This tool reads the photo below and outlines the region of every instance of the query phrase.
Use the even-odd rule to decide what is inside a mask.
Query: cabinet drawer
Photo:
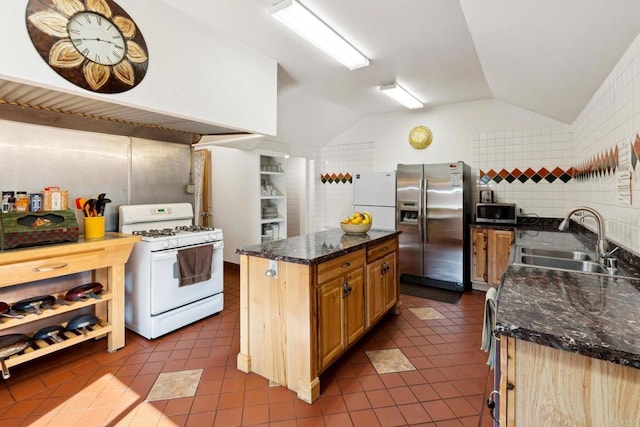
[[[106,264],[104,250],[96,250],[70,255],[66,255],[37,259],[0,266],[0,287],[8,286],[17,284],[56,277],[102,267]]]
[[[396,250],[397,244],[397,238],[392,238],[394,239],[389,239],[377,244],[367,248],[367,262],[369,263],[378,259]]]
[[[319,284],[349,272],[364,265],[365,261],[365,250],[364,249],[327,261],[318,265],[317,282]]]

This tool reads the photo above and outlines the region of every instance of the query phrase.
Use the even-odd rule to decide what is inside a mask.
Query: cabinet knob
[[[345,268],[350,266],[350,262],[346,262],[342,264],[341,267],[341,268]]]
[[[273,269],[268,269],[267,271],[266,269],[265,276],[268,277],[275,277],[276,275],[276,271]]]

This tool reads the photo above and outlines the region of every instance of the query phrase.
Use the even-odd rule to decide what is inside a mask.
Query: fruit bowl
[[[348,234],[364,234],[371,229],[371,224],[350,224],[340,223],[340,226],[345,233]]]

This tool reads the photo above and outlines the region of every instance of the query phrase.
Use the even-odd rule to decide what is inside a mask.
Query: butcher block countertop
[[[496,328],[499,334],[640,369],[640,317],[637,312],[640,305],[640,276],[628,277],[558,270],[520,265],[509,265],[499,292],[496,320]],[[549,244],[553,247],[571,248],[572,235],[564,233],[530,232],[516,237],[516,244],[541,245]],[[590,249],[592,245],[584,245],[575,239],[576,249]]]
[[[252,256],[306,265],[319,264],[329,260],[358,250],[377,242],[401,234],[397,231],[369,230],[365,235],[347,235],[340,229],[332,229],[315,233],[238,248],[235,253]]]

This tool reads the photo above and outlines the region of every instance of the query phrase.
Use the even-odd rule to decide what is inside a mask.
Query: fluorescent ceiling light
[[[424,107],[423,103],[405,89],[398,84],[394,83],[389,85],[380,86],[380,91],[387,95],[406,107],[410,109],[416,109]]]
[[[283,0],[271,7],[270,12],[271,15],[341,63],[351,70],[369,65],[369,60],[354,47],[309,10],[294,0]]]

